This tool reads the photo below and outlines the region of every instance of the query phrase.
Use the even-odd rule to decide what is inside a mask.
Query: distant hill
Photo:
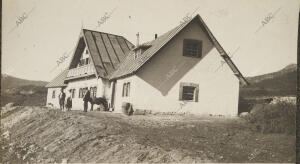
[[[24,80],[26,79],[17,78],[9,75],[3,74],[1,76],[1,106],[2,106],[8,103],[13,102],[18,105],[44,105],[46,101],[46,98],[47,90],[44,86],[49,82],[42,81]]]
[[[248,97],[271,96],[295,96],[296,94],[297,78],[297,65],[295,64],[291,64],[280,70],[276,72],[266,74],[253,77],[249,77],[245,78],[250,82],[250,86],[242,87],[240,91],[240,95],[244,97]]]
[[[1,86],[8,88],[14,88],[20,86],[32,85],[37,86],[44,86],[49,82],[41,81],[25,80],[26,79],[17,78],[9,75],[3,74],[1,76]]]

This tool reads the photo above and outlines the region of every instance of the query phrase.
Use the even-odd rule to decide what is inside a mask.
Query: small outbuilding
[[[51,107],[59,108],[59,99],[58,97],[61,91],[61,89],[63,89],[68,85],[64,83],[64,81],[68,72],[68,70],[65,70],[62,72],[49,83],[45,86],[48,89],[47,94],[47,99],[46,106]]]

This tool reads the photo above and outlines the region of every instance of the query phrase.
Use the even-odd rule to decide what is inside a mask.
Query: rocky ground
[[[150,115],[128,116],[120,114],[100,112],[92,112],[84,113],[80,111],[62,112],[57,110],[40,107],[11,107],[1,110],[2,115],[1,124],[1,151],[2,163],[23,163],[27,162],[34,163],[89,162],[295,162],[295,147],[296,139],[295,135],[275,134],[264,134],[253,131],[251,127],[241,118],[207,117],[191,115]]]

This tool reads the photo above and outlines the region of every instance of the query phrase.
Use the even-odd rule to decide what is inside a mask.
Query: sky
[[[233,61],[244,76],[254,76],[277,71],[292,63],[296,63],[297,55],[297,44],[299,0],[200,0],[101,0],[2,0],[2,60],[1,66],[2,73],[25,79],[50,81],[68,66],[73,54],[73,50],[77,43],[81,28],[91,29],[123,36],[136,45],[136,34],[140,33],[140,42],[146,42],[154,39],[155,34],[160,35],[179,25],[185,16],[199,14],[223,47],[232,57]],[[105,22],[100,20],[107,13],[111,15]],[[63,56],[68,56],[58,66],[57,62]]]

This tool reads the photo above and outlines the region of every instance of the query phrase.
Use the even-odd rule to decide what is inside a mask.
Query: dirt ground
[[[33,162],[37,163],[86,162],[200,162],[295,162],[296,156],[295,151],[296,135],[274,134],[263,134],[252,131],[250,126],[241,118],[208,117],[192,115],[151,115],[127,116],[120,114],[100,112],[92,112],[84,113],[80,111],[62,112],[58,110],[50,109],[39,107],[13,107],[14,109],[2,114],[1,125],[1,159],[3,163],[16,163]]]

